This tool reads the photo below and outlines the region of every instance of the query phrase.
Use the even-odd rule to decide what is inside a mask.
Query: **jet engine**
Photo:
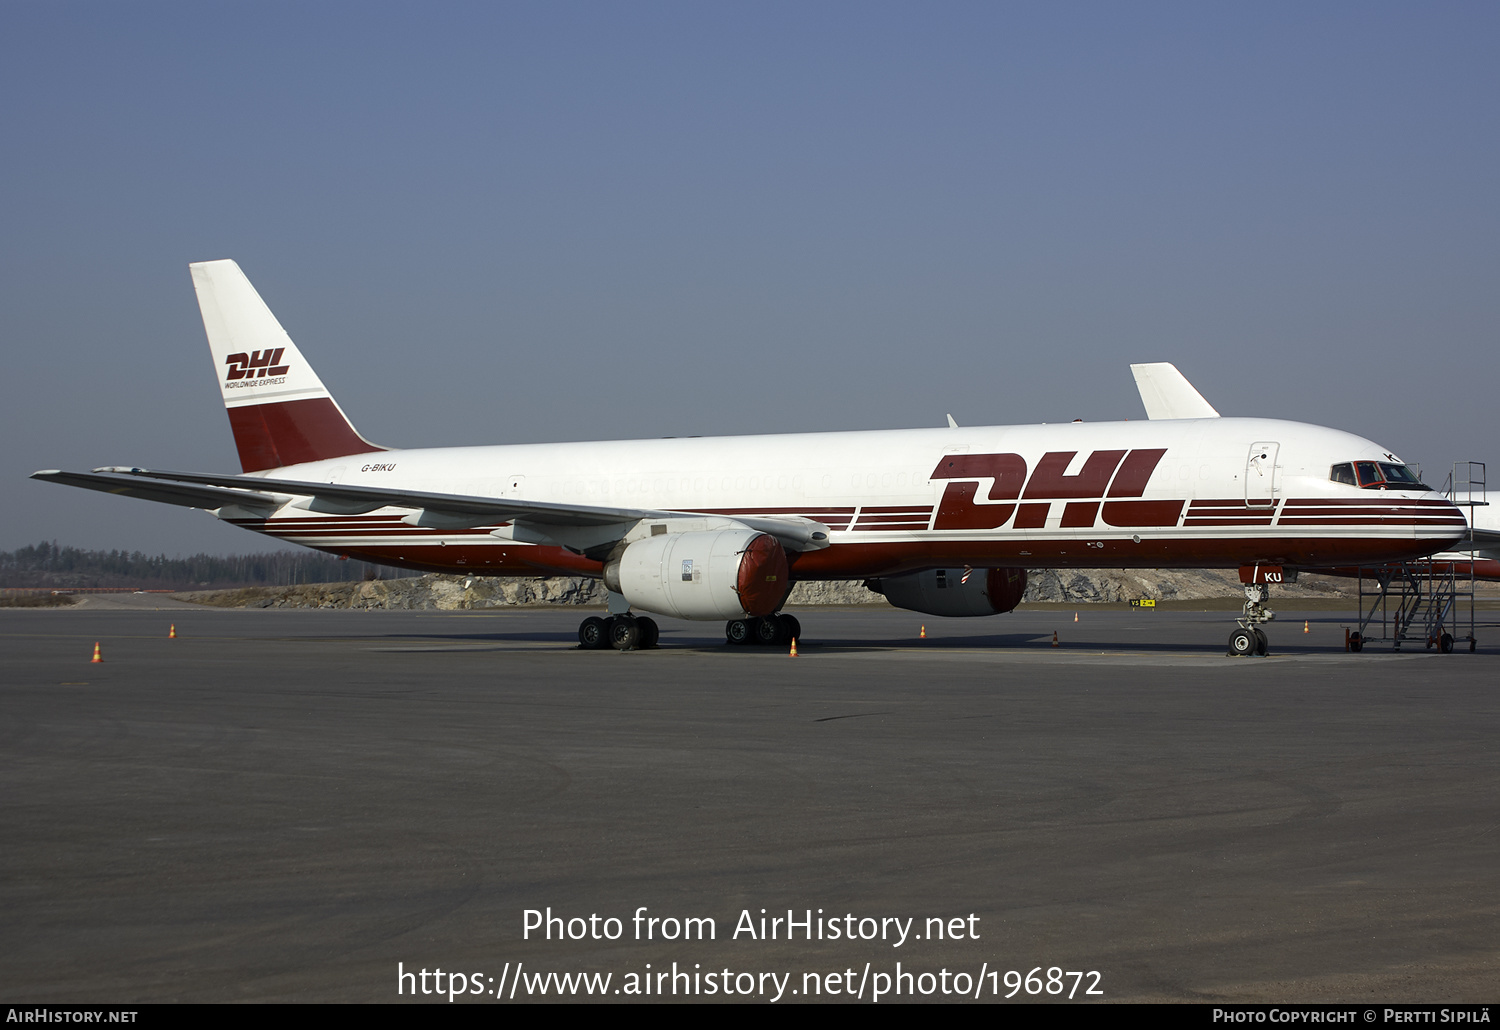
[[[883,594],[893,606],[932,615],[952,617],[987,616],[1011,611],[1020,603],[1027,584],[1026,570],[1017,568],[970,569],[966,582],[964,569],[937,569],[899,576],[867,580],[866,587]]]
[[[604,569],[605,585],[622,594],[633,607],[683,619],[726,619],[770,615],[778,610],[790,590],[788,559],[779,541],[773,536],[749,528],[655,535],[629,544],[619,559]]]

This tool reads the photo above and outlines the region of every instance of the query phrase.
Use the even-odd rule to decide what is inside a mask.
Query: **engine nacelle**
[[[751,529],[723,529],[651,536],[629,544],[618,561],[605,568],[605,584],[623,595],[633,607],[683,619],[717,620],[774,614],[789,592],[789,564],[783,547],[774,536]]]
[[[972,569],[967,582],[963,581],[964,569],[939,569],[893,577],[884,577],[867,581],[868,588],[883,594],[896,607],[937,616],[956,617],[987,616],[1011,611],[1020,603],[1027,584],[1026,569],[1010,568]]]

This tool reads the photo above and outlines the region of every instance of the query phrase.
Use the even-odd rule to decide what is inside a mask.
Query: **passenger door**
[[[1248,508],[1272,509],[1279,495],[1278,468],[1277,462],[1279,442],[1261,441],[1252,444],[1247,455],[1245,470],[1245,503]]]

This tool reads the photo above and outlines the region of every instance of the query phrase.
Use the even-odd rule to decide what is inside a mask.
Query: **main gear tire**
[[[641,632],[636,619],[628,616],[612,618],[609,633],[610,646],[617,650],[622,651],[634,650],[638,647],[641,636]]]
[[[788,644],[791,638],[790,629],[784,618],[777,615],[771,615],[757,619],[755,625],[755,643],[764,646],[772,646]]]
[[[604,649],[609,646],[608,625],[605,619],[596,616],[583,619],[578,631],[579,648],[593,650]]]

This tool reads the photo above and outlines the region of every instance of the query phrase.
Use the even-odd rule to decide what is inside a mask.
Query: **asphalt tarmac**
[[[433,613],[156,608],[146,596],[72,610],[0,610],[0,970],[0,1000],[15,1002],[394,1001],[513,1003],[557,997],[547,972],[610,974],[597,997],[742,1001],[873,1000],[952,1000],[1010,994],[1029,1000],[1095,1000],[1440,1002],[1500,1000],[1500,628],[1481,628],[1479,652],[1342,652],[1344,615],[1282,612],[1268,658],[1225,658],[1230,613],[1024,611],[988,620],[944,620],[888,610],[801,610],[800,654],[723,646],[720,626],[663,621],[661,650],[627,653],[576,650],[577,610]],[[684,939],[686,919],[712,920],[714,939]]]

